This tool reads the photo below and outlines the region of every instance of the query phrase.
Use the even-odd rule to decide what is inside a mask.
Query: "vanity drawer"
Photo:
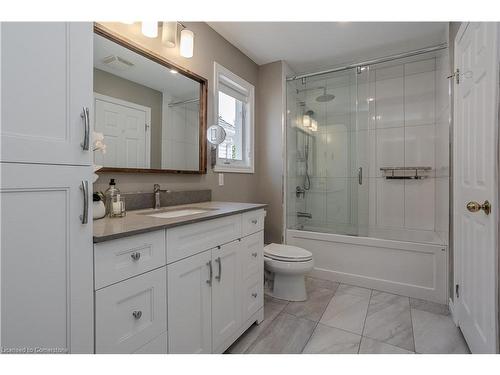
[[[168,341],[167,332],[164,332],[156,338],[151,341],[134,352],[134,354],[168,354],[167,345]]]
[[[242,302],[243,300],[243,321],[247,320],[263,306],[263,284],[264,282],[262,274],[257,274],[244,281],[244,286]]]
[[[156,338],[158,334],[167,330],[166,293],[166,267],[161,268],[96,291],[95,298],[96,353],[133,353]]]
[[[264,241],[263,236],[263,231],[260,231],[249,236],[243,237],[241,244],[241,249],[242,263],[241,261],[243,279],[244,280],[253,275],[258,274],[263,274],[264,261],[263,258],[263,245]]]
[[[151,232],[95,244],[94,249],[95,285],[95,289],[99,289],[106,286],[137,275],[162,266],[166,264],[165,245],[165,230]]]
[[[262,210],[258,210],[242,213],[242,236],[246,236],[255,233],[264,229],[264,221],[266,214],[265,210],[261,209]]]
[[[232,241],[241,238],[241,214],[230,216],[167,229],[166,239],[167,259],[168,264],[212,248]]]

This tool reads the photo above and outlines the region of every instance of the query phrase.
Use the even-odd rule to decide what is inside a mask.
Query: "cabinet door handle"
[[[141,256],[141,253],[139,252],[135,252],[131,254],[131,258],[135,261],[139,260]]]
[[[213,272],[212,266],[212,262],[211,260],[206,264],[209,268],[209,279],[206,281],[209,286],[212,286]]]
[[[88,181],[82,181],[81,184],[81,188],[83,195],[83,212],[81,216],[80,214],[80,219],[82,224],[87,224],[88,222],[89,201],[88,196]]]
[[[256,258],[258,254],[257,252],[253,252],[252,255],[255,259]]]
[[[82,110],[81,118],[83,118],[84,122],[84,136],[83,141],[81,144],[81,146],[84,151],[88,151],[90,147],[90,123],[89,108],[87,107],[83,107],[83,112]]]
[[[221,281],[222,265],[221,258],[219,257],[214,260],[218,263],[218,276],[214,277],[220,282]]]
[[[252,297],[257,298],[257,296],[258,294],[254,292],[253,294],[252,292]]]
[[[253,219],[251,222],[256,225],[257,223],[257,219]]]
[[[142,315],[142,311],[138,310],[137,311],[133,311],[132,314],[135,319],[140,319]]]

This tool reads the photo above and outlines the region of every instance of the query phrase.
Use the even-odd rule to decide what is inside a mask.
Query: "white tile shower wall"
[[[369,222],[371,226],[405,229],[428,230],[436,231],[445,224],[443,203],[438,207],[438,198],[447,201],[448,194],[442,186],[438,193],[437,187],[438,181],[433,177],[448,169],[447,148],[443,143],[448,142],[447,127],[441,126],[439,115],[446,115],[450,108],[444,105],[446,93],[441,82],[437,81],[439,73],[438,66],[446,66],[433,58],[394,66],[371,69],[370,73],[368,121],[370,150],[363,153],[370,155],[375,147],[375,156],[364,155],[370,163],[369,212]],[[434,169],[429,178],[424,180],[386,180],[382,178],[381,167],[398,167],[428,166]],[[439,181],[440,187],[446,181]]]
[[[198,152],[199,113],[197,103],[169,107],[168,103],[172,101],[172,97],[164,96],[163,103],[162,125],[163,129],[162,134],[162,143],[163,149],[167,151],[162,154],[162,168],[171,169],[180,169],[197,170],[199,167]]]

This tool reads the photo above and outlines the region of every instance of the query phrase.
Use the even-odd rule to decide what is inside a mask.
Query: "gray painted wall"
[[[160,37],[152,39],[143,36],[138,23],[131,25],[103,22],[102,25],[147,48],[173,62],[208,79],[208,124],[212,124],[214,120],[213,81],[214,61],[216,61],[255,86],[258,92],[258,67],[255,63],[206,24],[201,22],[186,22],[185,25],[195,33],[194,56],[190,59],[183,58],[179,54],[178,48],[168,48],[161,43]],[[213,200],[224,201],[258,202],[257,194],[259,166],[254,174],[224,173],[225,186],[218,187],[218,176],[210,169],[206,175],[141,174],[103,174],[94,185],[94,190],[105,190],[110,178],[116,178],[118,187],[124,192],[145,191],[152,191],[154,183],[158,183],[164,188],[175,190],[202,189],[211,188]],[[260,139],[261,126],[259,122],[259,103],[256,103],[255,129],[256,139]],[[260,144],[257,140],[255,147],[256,155],[259,155]]]
[[[151,147],[150,151],[151,155],[151,168],[161,168],[161,159],[162,103],[162,93],[158,91],[112,74],[98,69],[94,69],[94,92],[145,106],[151,108]]]
[[[259,156],[256,164],[259,177],[257,199],[261,202],[268,204],[266,221],[265,243],[275,242],[282,243],[283,221],[282,190],[283,178],[283,116],[285,109],[283,78],[284,78],[284,63],[279,61],[259,66],[257,99],[259,110],[258,120],[260,128],[256,141],[259,145]]]

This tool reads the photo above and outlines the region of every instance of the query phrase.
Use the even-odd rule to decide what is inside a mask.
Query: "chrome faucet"
[[[158,209],[161,207],[160,204],[160,192],[165,192],[170,193],[170,190],[161,189],[159,184],[154,184],[155,205],[154,209]]]

